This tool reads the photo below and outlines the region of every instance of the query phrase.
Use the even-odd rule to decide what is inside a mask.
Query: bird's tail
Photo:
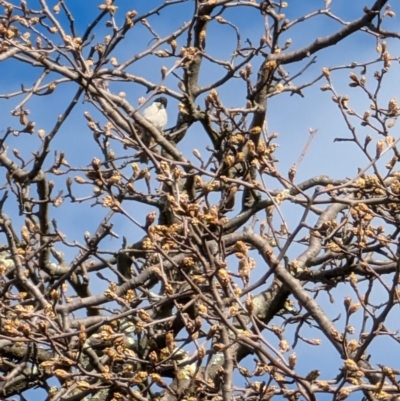
[[[151,143],[151,139],[150,135],[145,131],[147,130],[142,129],[142,134],[141,139],[147,150]],[[148,164],[149,159],[148,156],[144,150],[145,149],[142,149],[142,153],[140,157],[140,162],[146,164]]]
[[[146,153],[143,151],[141,155],[139,161],[140,159],[140,163],[148,164],[149,159]]]

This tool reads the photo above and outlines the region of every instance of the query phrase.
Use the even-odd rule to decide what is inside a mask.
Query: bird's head
[[[166,97],[159,97],[154,100],[154,104],[155,103],[159,104],[159,108],[164,108],[164,110],[167,106],[168,101]]]

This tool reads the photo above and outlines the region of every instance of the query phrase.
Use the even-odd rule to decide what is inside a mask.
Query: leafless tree
[[[48,400],[199,400],[228,401],[281,399],[314,401],[324,394],[337,401],[355,394],[355,399],[382,400],[400,398],[399,369],[384,364],[374,345],[379,340],[398,353],[400,339],[391,316],[398,311],[400,178],[398,141],[393,133],[399,110],[395,97],[381,94],[385,80],[398,63],[399,55],[389,53],[400,37],[390,26],[397,16],[387,0],[347,2],[346,6],[359,14],[349,22],[329,2],[290,2],[262,0],[176,0],[129,2],[107,0],[103,3],[67,1],[0,0],[0,72],[25,71],[20,80],[14,79],[1,94],[3,125],[10,110],[12,124],[2,132],[0,155],[2,190],[0,205],[1,253],[0,398],[38,393]],[[298,159],[290,161],[288,172],[274,154],[282,137],[269,131],[267,105],[291,95],[306,103],[311,101],[307,94],[319,88],[325,92],[334,122],[340,114],[343,129],[334,146],[351,147],[360,164],[358,173],[340,177],[320,175],[317,166],[305,181],[297,178],[300,164],[307,155],[318,130],[311,130]],[[356,34],[372,43],[368,59],[343,64],[338,51],[334,66],[316,67],[319,51],[332,52]],[[169,99],[169,115],[177,104],[178,118],[162,133],[141,116],[144,106],[160,93]],[[292,32],[299,33],[317,18],[335,24],[334,32],[316,36],[305,46],[292,45]],[[95,212],[97,229],[89,233],[89,220],[82,220],[76,232],[85,232],[83,239],[64,234],[70,215],[88,206]],[[75,91],[48,131],[34,104],[45,104],[50,114],[71,95],[71,87]],[[351,92],[371,105],[367,112],[340,89],[344,72]],[[234,52],[228,60],[210,53],[210,42],[215,47],[232,46]],[[330,378],[318,372],[325,363],[322,354],[335,352]],[[256,42],[241,35],[250,24],[265,33]],[[62,149],[57,140],[79,131],[83,143],[72,140]],[[288,19],[292,7],[304,11],[311,4],[322,8]],[[232,33],[233,42],[217,44],[216,31]],[[168,15],[174,15],[175,30],[162,35]],[[193,134],[204,148],[193,150],[187,140]],[[153,139],[145,144],[140,134],[145,129]],[[67,162],[74,153],[84,156],[75,164]],[[77,152],[91,137],[93,145],[81,153]],[[137,65],[147,66],[149,73],[137,74]],[[223,101],[223,90],[229,91],[231,106]],[[303,358],[320,348],[320,358]],[[143,95],[139,100],[129,101],[132,92]],[[86,8],[82,15],[74,9],[77,3]],[[291,118],[282,101],[283,118]],[[133,3],[140,11],[123,9]],[[241,13],[252,16],[233,21]],[[84,29],[79,20],[89,17]],[[140,163],[144,154],[150,163]],[[391,88],[398,91],[398,79]],[[184,22],[188,8],[191,18]]]

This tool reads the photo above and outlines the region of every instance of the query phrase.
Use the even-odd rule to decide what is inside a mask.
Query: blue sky
[[[279,132],[277,157],[280,170],[285,173],[296,161],[308,139],[310,128],[319,130],[306,157],[300,166],[296,178],[298,182],[317,174],[327,174],[339,179],[356,175],[358,167],[366,167],[367,161],[355,145],[347,142],[332,142],[335,137],[351,137],[337,107],[331,100],[332,93],[319,91],[319,87],[326,82],[322,79],[312,87],[304,90],[304,98],[284,93],[269,99],[267,121],[269,132]],[[71,166],[88,166],[94,156],[100,156],[99,150],[94,146],[92,134],[87,127],[83,112],[90,111],[96,121],[106,122],[89,103],[84,103],[80,102],[51,145],[52,151],[64,151]],[[376,39],[364,33],[357,33],[342,42],[317,54],[317,62],[295,81],[298,85],[310,81],[321,73],[322,68],[377,59],[379,54],[375,52]],[[66,234],[68,241],[78,240],[82,243],[85,230],[93,233],[107,211],[99,206],[91,207],[89,203],[72,204],[67,200],[59,209],[52,208],[52,216],[58,220],[60,230]],[[76,90],[76,84],[64,84],[58,86],[53,95],[34,98],[28,105],[31,119],[36,122],[36,128],[49,132],[55,123],[57,116],[64,111]],[[319,16],[300,24],[282,38],[292,40],[291,50],[300,48],[316,38],[332,33],[340,28],[340,24],[324,16]],[[0,93],[4,94],[18,90],[21,84],[31,86],[42,71],[12,60],[0,64]],[[160,36],[169,34],[191,18],[194,2],[188,1],[167,8],[148,20]],[[301,371],[307,372],[310,358],[319,363],[322,376],[332,377],[337,372],[338,362],[331,347],[325,344],[321,347],[304,346],[297,349]],[[261,18],[256,10],[249,7],[228,10],[223,17],[240,27],[243,42],[248,38],[255,44],[264,32]],[[208,27],[207,52],[220,59],[229,59],[235,48],[235,34],[232,28],[214,21]],[[120,63],[146,48],[153,37],[139,22],[116,50],[114,55]],[[338,94],[350,96],[350,107],[361,114],[368,109],[370,102],[360,91],[349,87],[348,69],[332,73],[332,79]],[[157,58],[150,56],[130,66],[127,71],[157,83],[160,79],[160,66],[172,67],[175,60]],[[100,2],[67,0],[67,4],[75,18],[78,35],[82,34],[88,24],[98,12],[97,7]],[[364,5],[370,6],[374,1],[332,0],[331,11],[348,22],[360,16]],[[245,87],[242,81],[236,80],[217,90],[226,107],[243,107],[245,103]],[[199,123],[194,124],[178,147],[182,152],[189,153],[196,147],[203,153],[209,142]],[[30,136],[24,134],[7,140],[10,155],[13,148],[18,148],[22,156],[27,157],[38,148],[40,142],[36,134]],[[397,95],[400,72],[398,62],[394,62],[383,85],[380,97],[383,105]],[[324,0],[301,1],[292,0],[285,11],[286,17],[292,20],[324,6]],[[120,24],[127,9],[136,9],[140,15],[163,2],[154,0],[116,1],[119,9],[116,19]],[[120,216],[114,216],[113,221],[116,233],[127,236],[129,243],[139,240],[144,233]],[[147,95],[143,88],[133,83],[110,84],[110,90],[114,92],[124,91],[132,105],[136,105],[139,98]],[[19,127],[18,121],[8,113],[22,98],[0,99],[2,110],[2,132],[9,126]],[[335,304],[329,304],[328,296],[320,302],[328,308],[331,319],[340,313],[344,316],[341,299],[350,291],[339,286]],[[205,62],[199,83],[206,85],[224,75],[224,70]],[[143,223],[145,214],[153,208],[128,203],[125,209]],[[11,197],[6,206],[6,212],[15,219],[17,227],[23,222]],[[301,216],[290,207],[283,204],[282,208],[293,228]],[[170,99],[169,108],[170,126],[174,125],[178,109],[178,101]],[[390,353],[380,352],[377,362],[398,367]],[[94,42],[101,42],[108,32],[102,22],[95,32]],[[399,41],[387,39],[389,51],[395,57],[399,52]],[[74,183],[74,192],[82,195],[92,193],[89,186],[80,187]],[[113,239],[107,243],[106,249],[115,250],[121,246],[121,240]],[[291,73],[301,70],[309,59],[287,67]],[[178,91],[176,78],[169,77],[164,84]],[[384,29],[397,29],[398,19],[388,20]],[[367,83],[373,82],[373,73],[378,67],[370,66],[367,71]],[[55,191],[65,188],[65,176],[57,179]],[[76,252],[65,247],[67,259],[72,260]],[[262,61],[260,57],[252,62],[255,73]],[[178,48],[186,44],[186,34],[178,40]],[[370,350],[382,350],[381,338]],[[400,8],[398,2],[393,2],[392,8],[399,16]],[[357,129],[365,135],[371,131],[357,125]],[[30,1],[31,8],[40,8],[37,1]],[[204,97],[200,97],[197,105],[204,107]],[[393,319],[389,319],[393,330],[398,328]],[[274,188],[276,183],[267,179],[267,184]],[[48,1],[49,6],[53,7],[58,2]],[[295,257],[298,250],[294,249],[290,256]],[[322,349],[326,356],[319,361]],[[47,82],[55,78],[49,74]],[[309,337],[316,336],[313,329]],[[53,159],[47,161],[48,167]],[[169,48],[165,44],[161,49]]]

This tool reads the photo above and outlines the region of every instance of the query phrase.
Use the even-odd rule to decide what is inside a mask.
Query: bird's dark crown
[[[161,103],[164,107],[165,109],[167,106],[168,101],[166,97],[160,97],[158,98],[157,98],[153,101],[156,102]]]

